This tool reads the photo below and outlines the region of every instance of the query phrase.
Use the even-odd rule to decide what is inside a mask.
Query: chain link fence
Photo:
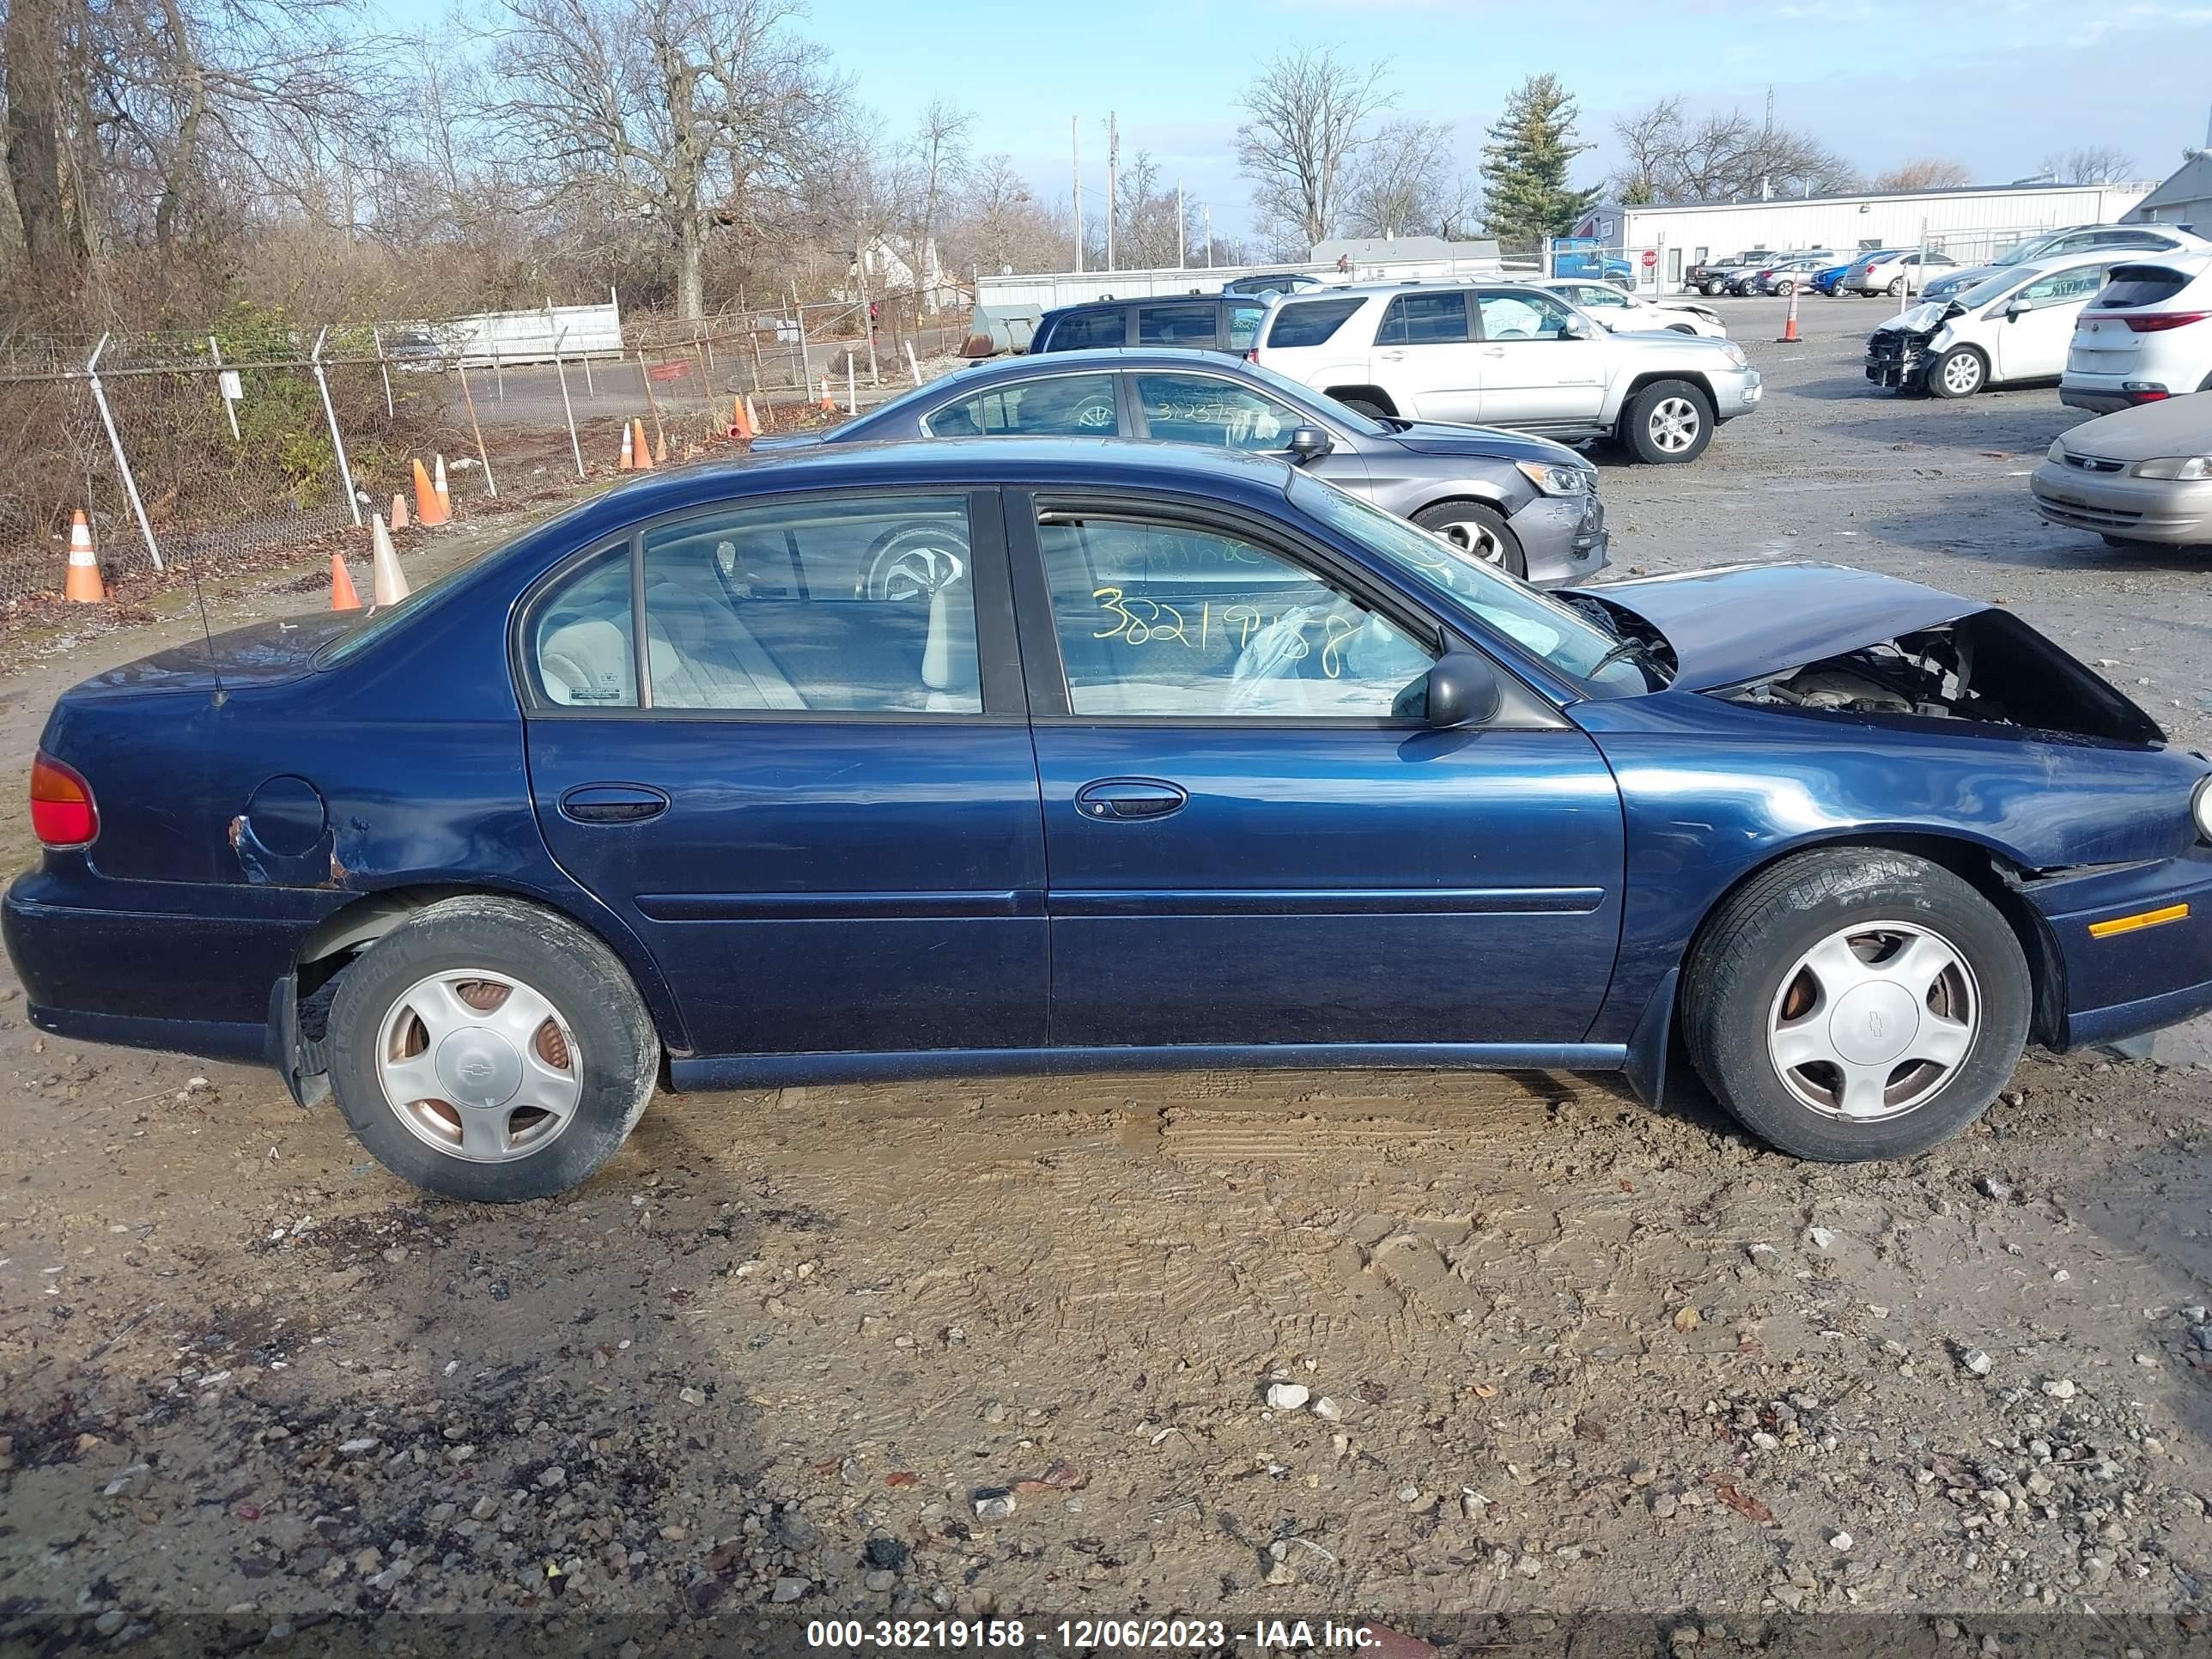
[[[237,311],[204,337],[154,334],[0,341],[0,438],[16,463],[0,477],[0,607],[37,605],[62,588],[72,514],[87,514],[105,579],[125,598],[174,574],[219,574],[291,562],[362,527],[400,495],[412,512],[412,463],[444,457],[455,513],[562,495],[617,468],[625,429],[641,422],[655,461],[690,459],[730,445],[743,399],[770,430],[823,423],[825,388],[838,410],[941,370],[965,328],[949,320],[927,327],[911,295],[745,310],[699,321],[614,318],[612,306],[459,319],[304,326],[275,313]]]

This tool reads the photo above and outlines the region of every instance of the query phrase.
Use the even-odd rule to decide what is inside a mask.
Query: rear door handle
[[[628,824],[653,819],[666,811],[671,799],[665,792],[645,785],[605,783],[579,786],[566,792],[560,799],[561,814],[576,823],[590,824]]]
[[[1378,355],[1382,361],[1395,362],[1403,360],[1405,354],[1402,350],[1392,349],[1381,351]]]
[[[1074,798],[1079,813],[1095,821],[1141,821],[1162,817],[1177,811],[1188,802],[1188,792],[1171,783],[1149,779],[1107,779],[1089,783],[1078,790]]]

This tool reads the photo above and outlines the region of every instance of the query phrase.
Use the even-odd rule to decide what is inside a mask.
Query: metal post
[[[923,383],[913,343],[910,338],[905,344],[905,349],[914,385],[918,387]]]
[[[1073,202],[1074,222],[1074,273],[1080,275],[1084,269],[1084,246],[1085,239],[1080,172],[1079,117],[1071,117],[1073,181]]]
[[[646,362],[644,347],[641,343],[638,348],[638,361],[641,382],[654,422],[657,440],[665,444],[665,431]]]
[[[1206,253],[1206,268],[1212,270],[1213,264],[1213,240],[1211,222],[1210,203],[1204,206]]]
[[[1116,116],[1109,111],[1107,125],[1108,156],[1106,237],[1105,248],[1107,270],[1110,274],[1115,268],[1115,221],[1117,210],[1118,131]]]
[[[857,402],[855,385],[855,362],[854,355],[848,350],[847,366],[848,416],[857,414]]]
[[[1921,218],[1918,244],[1919,263],[1913,271],[1906,273],[1901,278],[1899,316],[1913,304],[1914,277],[1917,276],[1924,281],[1925,254],[1927,247],[1927,221],[1924,216]]]
[[[867,342],[871,367],[872,385],[880,385],[876,355],[873,319],[868,315],[869,300],[866,268],[866,248],[856,253],[855,267],[857,287],[860,298],[859,319]]]
[[[1187,254],[1185,235],[1185,221],[1183,190],[1179,181],[1176,187],[1177,270],[1181,271],[1187,267]]]
[[[753,362],[752,380],[754,392],[757,394],[763,391],[763,367],[758,336],[757,319],[748,313],[746,322]]]
[[[488,495],[496,499],[497,490],[469,383],[465,357],[457,361],[457,367],[479,456],[486,477]]]
[[[811,367],[805,330],[803,305],[794,301],[793,313],[798,337],[798,369],[797,382],[802,391],[809,385],[811,373]]]
[[[499,402],[503,409],[505,400],[503,368],[498,337],[495,333],[490,342]]]
[[[381,344],[380,327],[372,325],[372,338],[374,344],[387,405],[387,420],[396,419],[393,397],[386,356]]]
[[[91,391],[106,429],[130,503],[156,572],[164,569],[163,561],[116,428],[95,367],[110,336],[103,333],[85,368]]]
[[[220,400],[223,404],[234,442],[242,442],[242,438],[238,423],[234,404],[228,396],[222,395],[220,377],[223,371],[219,345],[215,336],[210,334],[208,338],[212,357],[218,372],[218,392]]]
[[[360,506],[338,423],[337,420],[320,356],[328,329],[326,325],[317,337],[310,358],[331,434],[348,504],[354,525],[359,528],[362,523]]]
[[[580,480],[587,477],[587,473],[582,458],[566,380],[562,352],[566,330],[559,330],[554,333],[553,351],[564,408],[564,413],[572,442],[572,452]],[[549,328],[551,325],[551,319],[549,312]]]

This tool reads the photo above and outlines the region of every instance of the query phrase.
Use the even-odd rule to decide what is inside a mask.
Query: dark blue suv
[[[1208,349],[1243,356],[1252,348],[1269,301],[1257,296],[1222,295],[1103,301],[1054,309],[1042,316],[1030,350],[1034,353],[1101,347],[1139,346]]]

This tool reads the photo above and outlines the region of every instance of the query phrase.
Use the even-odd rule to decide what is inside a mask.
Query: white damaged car
[[[2069,256],[2006,268],[1946,301],[1922,301],[1883,323],[1868,337],[1865,377],[1875,385],[1900,391],[1923,391],[1943,398],[1966,398],[1991,386],[2057,380],[2064,370],[2076,319],[2124,254],[2110,251]]]

